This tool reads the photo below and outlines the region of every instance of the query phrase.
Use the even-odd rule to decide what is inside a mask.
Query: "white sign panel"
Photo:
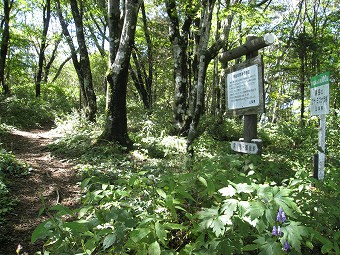
[[[228,74],[227,77],[227,90],[228,108],[229,110],[238,109],[249,107],[259,106],[260,102],[260,98],[258,70],[258,65],[256,64],[236,71]]]
[[[330,74],[331,73],[328,72],[315,76],[311,78],[311,106],[310,104],[311,110],[311,115],[317,115],[328,114],[329,112],[329,76]]]
[[[258,150],[258,147],[256,143],[249,143],[237,141],[232,141],[231,144],[231,149],[238,152],[250,154],[257,154]]]

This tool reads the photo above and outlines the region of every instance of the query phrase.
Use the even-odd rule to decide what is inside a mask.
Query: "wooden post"
[[[247,143],[251,142],[252,139],[256,139],[257,137],[257,114],[252,114],[248,115],[244,115],[244,129],[243,134],[244,142],[248,142]],[[258,56],[258,50],[253,51],[253,52],[246,54],[246,58],[247,60],[252,58]],[[248,43],[256,38],[255,36],[251,35],[249,37],[248,35],[246,39],[247,43]]]

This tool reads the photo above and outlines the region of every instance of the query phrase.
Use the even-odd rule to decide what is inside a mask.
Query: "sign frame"
[[[225,78],[225,83],[226,89],[225,87],[226,105],[226,114],[235,116],[240,115],[248,115],[252,114],[265,113],[264,83],[263,79],[264,75],[264,71],[263,58],[261,55],[250,59],[226,69]],[[233,109],[228,108],[229,101],[228,88],[228,75],[239,72],[243,69],[245,69],[256,65],[258,70],[257,78],[258,76],[258,82],[257,80],[258,85],[259,99],[258,97],[259,104],[255,106]]]

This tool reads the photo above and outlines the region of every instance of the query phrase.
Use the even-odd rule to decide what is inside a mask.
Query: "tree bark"
[[[97,108],[96,101],[96,96],[94,92],[93,85],[92,75],[89,56],[85,40],[83,23],[82,12],[78,6],[77,0],[70,0],[71,6],[72,15],[74,19],[76,30],[77,41],[79,46],[80,64],[80,75],[82,80],[83,92],[84,99],[83,102],[83,107],[85,107],[85,113],[87,118],[91,121],[95,121]]]
[[[41,91],[41,85],[42,79],[43,67],[45,56],[46,43],[48,30],[50,22],[51,14],[51,4],[50,0],[46,0],[46,2],[44,6],[43,7],[43,29],[42,34],[41,43],[39,51],[38,64],[38,69],[35,83],[36,89],[36,97],[40,97]]]
[[[78,8],[77,1],[75,0],[70,0],[71,4],[72,14],[75,22],[77,39],[79,46],[79,54],[80,56],[78,61],[77,51],[73,43],[72,38],[68,30],[68,25],[63,17],[59,0],[56,1],[57,12],[62,29],[63,33],[70,48],[72,60],[77,74],[80,86],[80,95],[81,105],[85,112],[86,118],[91,121],[95,121],[96,111],[96,97],[94,93],[92,81],[92,75],[90,65],[83,29],[82,18]]]
[[[10,13],[13,3],[14,0],[8,1],[10,0],[4,0],[3,3],[4,12],[3,23],[1,24],[3,29],[2,36],[0,52],[0,84],[1,84],[3,88],[3,92],[6,96],[10,94],[10,89],[5,79],[5,72],[6,60],[8,52],[10,36],[9,26],[10,18]]]
[[[211,59],[207,59],[206,52],[207,54],[209,39],[212,16],[215,3],[215,0],[207,0],[205,4],[203,11],[203,17],[201,18],[200,29],[200,34],[199,43],[197,46],[197,59],[198,63],[197,76],[197,88],[196,101],[192,120],[190,126],[188,137],[188,150],[192,155],[193,151],[192,144],[198,135],[198,131],[197,130],[200,118],[203,110],[204,102],[204,89],[206,74],[207,67]]]
[[[140,4],[140,0],[125,0],[125,4],[124,21],[121,33],[118,50],[116,47],[117,42],[113,39],[117,37],[117,30],[113,29],[115,24],[110,23],[114,20],[110,14],[115,8],[119,8],[116,3],[119,1],[110,0],[109,3],[110,51],[110,62],[109,71],[107,76],[107,80],[109,84],[107,98],[108,105],[105,129],[101,137],[103,139],[117,142],[121,145],[131,149],[132,143],[128,135],[127,126],[127,118],[126,99],[128,72],[132,47],[134,40],[136,26],[137,22],[138,12]]]
[[[175,0],[166,0],[165,2],[167,11],[170,21],[170,40],[172,45],[172,49],[174,65],[174,75],[175,85],[173,109],[174,134],[183,134],[187,133],[189,124],[186,120],[187,102],[187,92],[189,81],[188,58],[187,54],[188,42],[188,38],[190,26],[192,21],[190,17],[187,18],[182,27],[182,35],[179,27],[179,19],[176,8],[176,4]]]

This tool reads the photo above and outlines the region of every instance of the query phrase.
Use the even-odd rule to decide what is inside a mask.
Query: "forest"
[[[94,254],[187,255],[226,254],[262,255],[305,254],[340,254],[340,214],[339,210],[340,150],[339,140],[340,120],[340,17],[339,0],[116,0],[2,0],[0,4],[1,35],[0,44],[0,254],[8,255],[41,254]],[[255,59],[261,63],[256,65],[259,95],[237,111],[230,101],[245,100],[246,93],[238,99],[232,99],[230,77],[240,66],[255,70],[250,64]],[[327,110],[317,115],[314,107],[320,95],[327,99]],[[328,88],[320,91],[319,80]],[[242,85],[234,85],[234,91],[239,91]]]

